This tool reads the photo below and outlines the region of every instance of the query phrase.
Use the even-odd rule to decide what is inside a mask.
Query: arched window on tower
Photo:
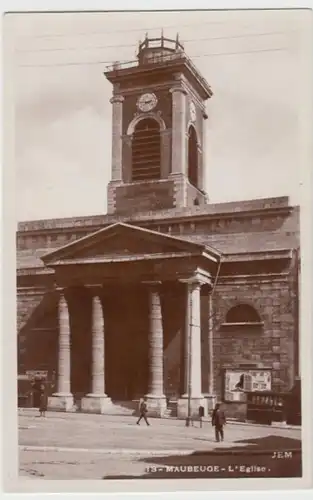
[[[158,122],[155,120],[150,118],[146,118],[138,122],[135,128],[132,140],[132,181],[157,180],[161,178],[161,167],[160,162],[161,158],[160,135],[160,128]]]
[[[198,150],[197,143],[198,145],[196,130],[191,124],[188,131],[188,179],[190,183],[194,186],[198,188]]]

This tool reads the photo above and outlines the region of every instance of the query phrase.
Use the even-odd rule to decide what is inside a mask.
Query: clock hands
[[[156,105],[157,101],[157,100],[154,95],[150,95],[146,94],[147,95],[142,95],[140,99],[138,104],[140,107],[144,107],[146,110],[151,109]]]
[[[149,99],[147,101],[147,99],[143,101],[143,104],[149,104],[153,102],[153,99],[151,98]]]

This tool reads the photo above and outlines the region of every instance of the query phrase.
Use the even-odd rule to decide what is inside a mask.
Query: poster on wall
[[[224,400],[228,402],[246,402],[246,392],[265,391],[271,391],[271,370],[266,370],[250,369],[248,370],[225,370],[224,387]]]

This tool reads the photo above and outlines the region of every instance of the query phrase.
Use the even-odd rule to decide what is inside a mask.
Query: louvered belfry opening
[[[193,186],[198,187],[198,158],[197,139],[197,135],[194,127],[190,125],[188,133],[188,180]]]
[[[140,121],[134,130],[132,144],[132,181],[157,180],[161,178],[161,167],[160,162],[161,158],[160,137],[160,128],[158,123],[155,119],[147,118]]]

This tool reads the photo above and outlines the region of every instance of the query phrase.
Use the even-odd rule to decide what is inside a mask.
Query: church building
[[[103,73],[112,85],[112,148],[111,179],[107,187],[107,214],[91,216],[20,222],[17,233],[17,313],[19,378],[35,372],[55,377],[55,388],[49,399],[49,409],[105,413],[117,404],[135,402],[145,396],[151,414],[165,416],[172,410],[180,419],[197,412],[201,404],[208,412],[217,400],[226,402],[232,414],[245,402],[245,391],[262,390],[289,391],[299,375],[299,348],[298,289],[300,262],[299,254],[299,207],[290,205],[288,197],[210,204],[206,178],[208,168],[215,168],[206,158],[206,120],[210,112],[206,107],[213,95],[211,87],[185,52],[179,39],[171,40],[163,37],[156,39],[146,38],[139,46],[137,61],[115,64]]]

